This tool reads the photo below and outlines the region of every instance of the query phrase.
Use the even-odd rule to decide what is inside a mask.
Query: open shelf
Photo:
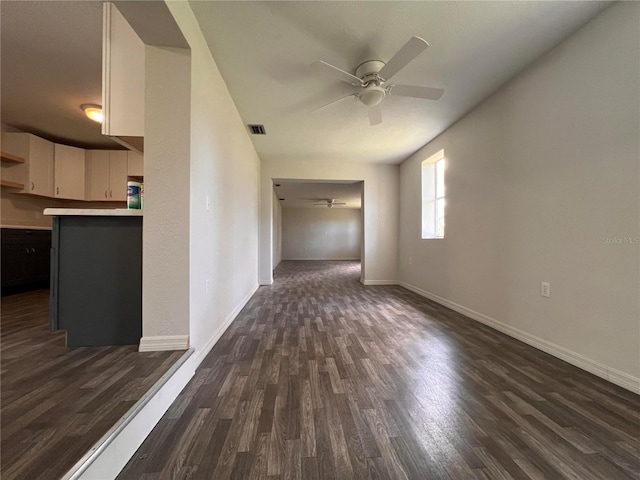
[[[4,152],[0,152],[1,160],[3,161],[15,163],[25,163],[25,159],[21,157],[8,153]]]
[[[24,189],[24,184],[19,183],[2,179],[0,181],[0,186],[5,187],[21,189]]]

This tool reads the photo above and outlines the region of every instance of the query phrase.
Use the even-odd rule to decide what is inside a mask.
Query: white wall
[[[399,272],[401,281],[486,321],[628,388],[638,389],[640,373],[639,237],[640,233],[639,133],[640,129],[640,3],[615,4],[401,165]],[[420,162],[439,150],[445,149],[447,198],[445,239],[441,240],[420,240]],[[551,299],[540,296],[540,281],[551,282]],[[607,244],[605,238],[630,238],[632,243]]]
[[[282,214],[283,210],[275,191],[273,195],[273,259],[272,264],[274,269],[278,266],[282,259]]]
[[[361,228],[362,219],[360,209],[322,208],[283,208],[282,223],[282,255],[285,260],[360,260]]]
[[[365,284],[392,284],[396,282],[398,215],[399,165],[371,164],[341,161],[312,162],[276,161],[261,161],[260,203],[260,284],[268,285],[273,282],[272,271],[273,186],[272,179],[286,180],[355,181],[364,181],[364,200],[363,204],[364,230],[362,265],[362,278]]]
[[[114,478],[192,376],[206,354],[257,288],[258,256],[258,198],[259,160],[233,102],[209,51],[188,2],[166,2],[170,10],[191,48],[190,52],[146,46],[145,143],[145,191],[143,291],[143,333],[150,348],[177,344],[185,337],[196,352],[180,364],[162,387],[111,444],[104,449],[82,478]],[[210,210],[205,209],[209,196]]]
[[[143,224],[143,336],[140,347],[142,351],[166,348],[187,348],[189,332],[190,248],[190,196],[189,192],[191,176],[190,145],[191,105],[190,82],[190,51],[181,49],[145,46],[145,204]]]
[[[191,157],[189,237],[190,267],[190,327],[191,345],[196,348],[196,355],[204,354],[212,346],[257,288],[258,264],[258,186],[260,167],[258,156],[207,45],[188,2],[168,2],[169,7],[191,48],[191,128],[190,143]],[[210,200],[210,211],[205,210],[207,196]]]

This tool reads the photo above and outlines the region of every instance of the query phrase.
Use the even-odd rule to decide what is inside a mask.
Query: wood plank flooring
[[[48,308],[49,290],[40,290],[2,298],[1,347],[0,351],[1,371],[1,402],[0,417],[1,479],[48,480],[58,479],[80,459],[142,396],[184,352],[138,353],[134,346],[65,349],[64,332],[50,332],[49,327]]]
[[[365,287],[359,283],[360,265],[356,262],[284,262],[277,268],[275,284],[260,288],[202,364],[191,381],[121,473],[119,479],[339,479],[362,478],[381,479],[640,479],[640,397],[624,390],[397,286]]]

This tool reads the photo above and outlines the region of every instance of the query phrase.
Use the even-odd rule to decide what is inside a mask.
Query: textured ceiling
[[[117,143],[102,135],[100,125],[86,118],[79,105],[86,103],[101,104],[102,72],[102,2],[88,1],[4,1],[0,1],[1,76],[1,122],[13,127],[30,132],[51,140],[87,148],[92,147],[121,148]]]
[[[267,136],[252,138],[261,159],[338,160],[398,163],[437,135],[521,69],[554,46],[605,7],[604,2],[195,2],[190,2],[245,123],[265,123]],[[100,125],[88,120],[80,109],[82,103],[101,103],[101,43],[102,1],[13,1],[0,2],[1,70],[1,122],[53,140],[85,147],[120,148],[116,143],[100,134]],[[365,107],[350,99],[311,114],[311,110],[353,91],[349,85],[314,75],[308,65],[316,60],[324,60],[350,71],[362,62],[373,58],[388,60],[413,34],[425,38],[432,45],[395,78],[394,82],[446,88],[445,94],[438,102],[396,97],[386,98],[383,105],[384,124],[369,127]]]
[[[302,161],[340,160],[370,162],[398,163],[436,136],[530,63],[553,47],[608,5],[604,2],[297,2],[213,2],[191,1],[192,6],[210,48],[245,123],[265,124],[267,134],[263,137],[253,136],[252,140],[261,158]],[[373,59],[387,60],[414,35],[424,38],[432,45],[394,78],[394,82],[446,88],[444,96],[437,102],[401,97],[387,97],[382,104],[384,123],[374,127],[369,126],[366,108],[355,99],[348,99],[314,113],[313,109],[354,91],[348,84],[315,75],[308,66],[314,61],[323,60],[351,72],[362,62]]]
[[[283,208],[326,208],[321,205],[317,206],[313,204],[321,203],[325,200],[334,199],[336,203],[347,203],[343,206],[336,206],[331,208],[361,208],[362,182],[347,182],[335,183],[283,180],[273,180],[275,193],[280,199]]]

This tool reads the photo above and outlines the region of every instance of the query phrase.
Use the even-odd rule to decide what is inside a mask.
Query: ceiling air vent
[[[265,130],[264,125],[253,124],[249,124],[248,126],[251,134],[256,135],[266,135],[266,131]]]

